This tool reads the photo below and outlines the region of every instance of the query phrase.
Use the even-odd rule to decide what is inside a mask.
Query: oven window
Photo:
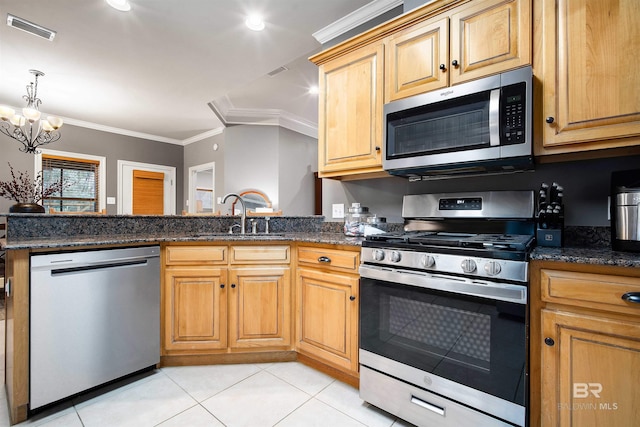
[[[360,290],[361,298],[360,347],[376,354],[462,384],[517,404],[524,405],[525,395],[524,379],[526,354],[525,335],[526,306],[519,304],[497,301],[377,281],[362,278]]]
[[[397,158],[427,154],[465,150],[489,146],[490,142],[489,125],[489,96],[490,92],[486,92],[412,109],[389,114],[387,118],[388,158]]]

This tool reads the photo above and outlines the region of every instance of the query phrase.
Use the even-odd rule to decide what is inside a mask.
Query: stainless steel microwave
[[[384,105],[384,138],[383,167],[391,174],[417,179],[432,177],[493,172],[506,172],[533,169],[532,132],[532,67],[523,67],[515,70],[392,102]]]

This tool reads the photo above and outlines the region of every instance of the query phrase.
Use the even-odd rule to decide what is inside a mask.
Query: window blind
[[[44,208],[52,208],[56,211],[69,212],[75,212],[90,211],[95,212],[99,210],[99,161],[93,160],[47,155],[42,155],[43,184],[45,187],[62,179],[63,188],[61,193],[56,193],[47,197],[43,201]]]

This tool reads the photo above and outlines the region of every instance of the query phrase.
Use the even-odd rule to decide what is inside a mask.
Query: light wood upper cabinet
[[[386,102],[430,91],[530,64],[531,60],[531,0],[484,0],[466,3],[418,24],[406,28],[390,36],[385,43],[385,97]]]
[[[535,29],[536,53],[534,71],[542,83],[536,117],[536,154],[553,154],[640,145],[640,75],[632,64],[640,49],[640,3],[636,0],[541,0],[535,2]]]
[[[452,10],[451,25],[450,84],[455,84],[526,65],[531,64],[531,0],[485,0],[469,2]]]
[[[338,177],[346,175],[382,172],[381,157],[383,86],[383,46],[380,42],[357,49],[351,53],[339,57],[320,66],[319,87],[320,91],[319,106],[319,138],[318,142],[319,156],[319,177]]]
[[[266,267],[250,268],[230,268],[229,311],[229,345],[233,348],[274,347],[290,348],[291,342],[291,300],[290,271],[289,267]]]
[[[449,21],[447,17],[409,28],[391,36],[385,43],[386,58],[385,63],[385,98],[387,102],[437,89],[448,87],[449,76],[446,71],[449,63]]]

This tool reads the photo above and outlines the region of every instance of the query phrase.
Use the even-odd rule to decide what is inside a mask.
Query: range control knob
[[[391,254],[390,259],[392,262],[396,263],[400,262],[401,258],[401,253],[397,251],[393,251]]]
[[[385,255],[384,251],[380,249],[377,249],[373,251],[373,259],[377,261],[381,261],[384,260]]]
[[[435,258],[431,255],[426,255],[422,257],[422,261],[421,261],[424,268],[430,268],[434,266],[435,264]]]
[[[461,264],[461,267],[464,273],[472,273],[477,270],[476,269],[477,267],[475,261],[471,259],[464,259]]]
[[[498,262],[494,261],[490,261],[485,264],[484,268],[486,273],[490,276],[494,276],[498,275],[501,271],[501,266]]]

